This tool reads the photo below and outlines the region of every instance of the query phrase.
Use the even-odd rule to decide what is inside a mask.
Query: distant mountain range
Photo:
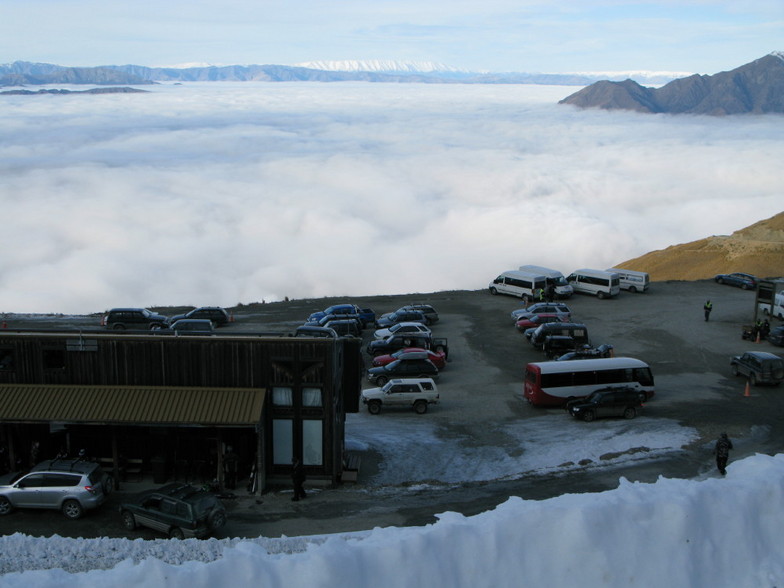
[[[93,67],[72,67],[20,61],[0,66],[0,86],[18,86],[64,84],[119,85],[139,85],[160,82],[244,81],[276,82],[313,81],[325,82],[354,81],[401,83],[523,84],[562,85],[585,86],[600,79],[612,78],[612,74],[593,73],[589,74],[503,73],[481,73],[464,71],[429,62],[376,61],[311,62],[294,66],[272,65],[245,65],[170,67],[150,67],[134,65],[113,65]],[[634,72],[634,77],[648,83],[663,83],[677,77],[677,74],[662,72]]]
[[[746,113],[784,113],[784,53],[775,52],[733,70],[712,75],[694,75],[672,81],[659,88],[648,88],[628,79],[622,82],[598,81],[560,101],[561,104],[571,104],[584,108],[619,109],[650,113],[682,113],[716,115],[728,115]]]

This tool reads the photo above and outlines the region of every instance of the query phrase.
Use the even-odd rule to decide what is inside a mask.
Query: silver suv
[[[68,519],[79,519],[86,510],[97,508],[104,502],[112,488],[112,480],[97,463],[80,459],[54,459],[40,463],[27,472],[10,473],[0,477],[0,515],[7,515],[17,508],[60,509]]]
[[[370,413],[375,415],[380,413],[382,405],[389,406],[411,406],[417,414],[424,414],[427,410],[429,404],[436,404],[440,398],[436,384],[431,378],[405,378],[391,380],[382,387],[363,390],[361,394],[363,403],[367,405]]]

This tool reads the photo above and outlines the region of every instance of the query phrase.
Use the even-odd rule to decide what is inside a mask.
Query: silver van
[[[628,291],[632,293],[638,292],[642,293],[646,292],[650,284],[650,275],[646,272],[614,268],[610,268],[605,271],[618,274],[620,281],[620,288]]]
[[[547,285],[546,278],[544,275],[512,270],[504,272],[497,277],[488,287],[490,293],[494,295],[499,294],[505,294],[515,296],[521,298],[533,299],[539,290],[544,291]]]

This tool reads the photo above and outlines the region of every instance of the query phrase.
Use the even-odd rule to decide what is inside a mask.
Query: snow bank
[[[13,572],[0,577],[2,587],[25,587],[117,585],[205,587],[219,585],[299,586],[392,587],[433,586],[556,586],[605,587],[652,586],[731,586],[735,588],[783,585],[784,559],[781,554],[784,524],[784,455],[771,456],[758,455],[730,464],[726,478],[712,478],[702,481],[659,479],[655,484],[631,483],[622,478],[618,489],[597,494],[569,494],[539,502],[512,498],[493,510],[469,518],[455,513],[443,513],[435,524],[417,528],[380,528],[361,534],[293,539],[152,541],[107,539],[77,540],[60,538],[36,539],[20,535],[2,538],[0,561],[7,567],[11,560],[24,563],[26,568],[59,566],[72,568],[79,560],[96,569],[105,561],[123,560],[112,568],[70,573],[62,569]]]

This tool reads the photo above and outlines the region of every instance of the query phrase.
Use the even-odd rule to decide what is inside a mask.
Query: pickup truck
[[[312,313],[308,318],[306,322],[307,325],[318,325],[320,321],[330,314],[335,319],[341,319],[356,318],[361,325],[363,329],[370,325],[374,325],[376,320],[376,313],[370,308],[362,308],[353,304],[337,304],[320,311]]]
[[[391,380],[381,387],[362,390],[362,402],[367,405],[370,414],[379,414],[382,406],[411,406],[417,414],[424,414],[427,410],[429,404],[436,404],[440,398],[435,382],[429,378],[407,378]]]
[[[387,338],[372,341],[368,344],[366,350],[369,355],[374,356],[389,354],[403,348],[416,347],[444,353],[445,357],[448,358],[448,343],[446,338],[435,338],[425,333],[418,334],[404,333],[405,334],[391,335]]]

